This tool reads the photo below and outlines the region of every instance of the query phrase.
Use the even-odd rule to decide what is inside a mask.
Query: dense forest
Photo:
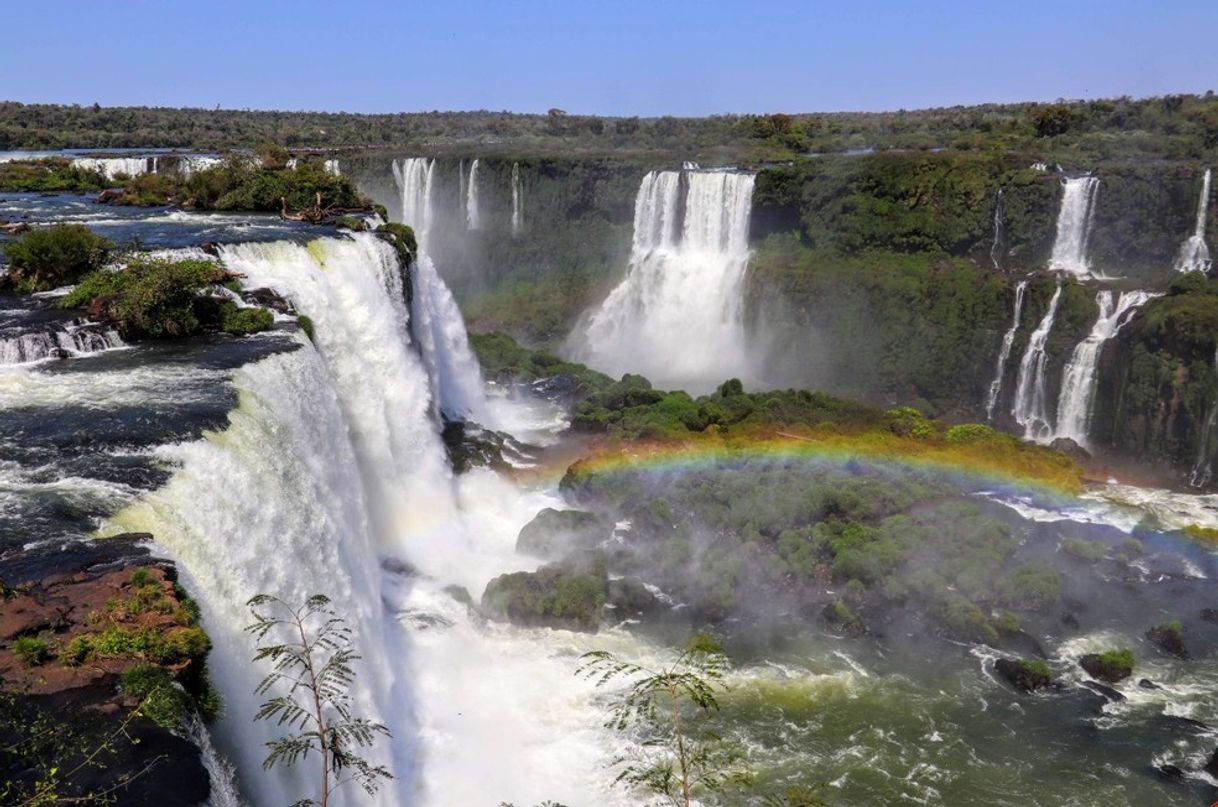
[[[806,114],[723,115],[700,118],[615,118],[570,114],[556,108],[543,115],[485,111],[373,114],[70,105],[32,105],[0,102],[0,149],[167,147],[209,149],[252,147],[269,141],[293,148],[373,148],[410,145],[431,151],[476,146],[488,152],[531,150],[544,151],[677,150],[709,160],[717,155],[755,160],[784,159],[793,155],[865,149],[985,149],[1032,150],[1064,159],[1072,154],[1093,158],[1121,156],[1196,159],[1218,151],[1218,99],[1211,90],[1204,95],[1174,95],[1144,99],[1123,98],[1050,103],[989,104],[912,111]]]

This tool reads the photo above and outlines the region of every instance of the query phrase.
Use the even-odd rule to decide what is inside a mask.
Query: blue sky
[[[270,0],[169,2],[46,0],[5,5],[0,53],[0,98],[29,102],[348,111],[362,112],[484,109],[538,112],[557,106],[573,113],[617,115],[700,115],[730,112],[880,110],[1001,101],[1218,91],[1218,0],[1146,2],[1004,2],[792,1],[538,0],[330,3]]]

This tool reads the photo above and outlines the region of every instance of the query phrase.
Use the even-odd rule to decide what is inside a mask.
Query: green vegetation
[[[10,268],[7,275],[0,276],[0,291],[6,284],[19,293],[44,291],[75,283],[86,274],[99,270],[109,258],[115,245],[107,239],[95,234],[84,225],[60,224],[28,231],[18,238],[2,245]]]
[[[164,668],[141,663],[129,669],[122,676],[122,687],[124,694],[140,702],[139,710],[145,716],[162,727],[174,730],[181,730],[186,717],[194,712],[195,706],[190,696],[175,684],[171,676]]]
[[[386,223],[379,226],[376,231],[377,235],[392,245],[397,252],[402,266],[406,267],[414,262],[418,250],[416,238],[413,229],[407,225],[394,223]]]
[[[297,324],[311,342],[315,341],[315,328],[313,320],[309,317],[303,314],[297,314]]]
[[[571,395],[576,398],[583,398],[607,388],[614,383],[611,378],[578,363],[568,362],[545,350],[532,350],[522,347],[509,335],[501,332],[470,333],[470,344],[480,363],[485,376],[503,382],[530,383],[544,378],[565,377],[572,381]]]
[[[20,636],[13,640],[11,647],[12,654],[26,667],[38,666],[49,660],[51,656],[47,642],[35,636]]]
[[[0,162],[0,190],[8,192],[35,192],[39,193],[62,192],[80,193],[97,192],[112,185],[100,171],[89,170],[73,165],[70,158],[50,157],[42,159]]]
[[[379,737],[392,736],[386,726],[352,714],[351,685],[355,677],[354,662],[360,658],[353,650],[352,630],[344,618],[337,615],[324,595],[311,595],[303,605],[295,606],[268,595],[257,595],[247,602],[255,621],[245,628],[258,642],[254,662],[269,661],[273,669],[254,690],[261,696],[269,696],[255,716],[254,721],[270,721],[293,732],[267,743],[270,752],[262,764],[267,771],[281,765],[290,768],[317,752],[319,785],[317,798],[297,802],[297,807],[304,805],[327,807],[334,792],[353,781],[370,797],[376,793],[382,781],[393,777],[384,767],[371,764],[358,755],[360,749],[371,747]]]
[[[1073,537],[1065,537],[1060,543],[1059,547],[1062,552],[1076,559],[1089,562],[1095,562],[1104,558],[1107,553],[1107,545],[1100,541],[1086,540]]]
[[[1122,648],[1109,650],[1094,654],[1085,655],[1080,660],[1080,665],[1089,675],[1109,683],[1117,683],[1132,675],[1135,659],[1131,650]]]
[[[866,627],[862,620],[841,600],[833,600],[822,610],[822,617],[829,628],[834,631],[850,636],[858,636],[866,633]]]
[[[719,711],[718,696],[728,661],[717,641],[707,635],[696,635],[664,665],[655,670],[620,658],[602,650],[583,654],[577,675],[594,681],[599,687],[622,679],[630,685],[609,701],[607,726],[620,732],[630,732],[643,747],[621,761],[617,783],[647,791],[674,805],[685,807],[709,794],[720,794],[730,785],[743,783],[747,777],[732,768],[736,756],[713,729],[713,715]]]
[[[113,324],[125,338],[178,338],[194,335],[207,330],[217,330],[240,335],[268,329],[274,324],[270,312],[260,308],[240,308],[232,302],[206,293],[211,287],[228,281],[232,276],[214,262],[205,260],[173,260],[144,257],[131,259],[117,271],[101,270],[84,277],[73,291],[59,303],[64,308],[86,308],[91,316]]]
[[[586,556],[578,555],[563,563],[546,565],[534,572],[517,572],[500,575],[489,582],[481,600],[483,611],[491,616],[525,626],[543,626],[595,632],[599,626],[608,591],[607,567],[604,557],[596,553]]]
[[[1023,659],[1018,662],[1023,670],[1029,675],[1038,678],[1048,679],[1052,677],[1052,672],[1050,667],[1044,662],[1040,660],[1030,659]]]

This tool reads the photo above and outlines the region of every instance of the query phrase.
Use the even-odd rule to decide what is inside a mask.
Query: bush
[[[43,291],[75,283],[83,276],[100,269],[106,262],[115,246],[111,241],[94,233],[83,225],[62,224],[43,229],[34,229],[3,246],[9,265],[9,278],[16,290],[23,292]]]
[[[49,659],[50,655],[47,642],[34,636],[22,636],[15,639],[10,647],[14,656],[26,667],[32,667],[40,665]]]
[[[147,664],[140,664],[129,669],[122,676],[122,689],[127,696],[140,701],[140,712],[160,726],[173,730],[180,730],[185,718],[192,710],[192,703],[188,694],[175,684],[169,673],[163,668]]]
[[[66,648],[60,651],[59,656],[60,663],[69,667],[78,666],[86,661],[93,652],[93,644],[88,636],[77,636],[70,641]]]
[[[269,310],[259,307],[251,307],[243,308],[230,301],[222,304],[220,308],[220,327],[223,332],[235,335],[246,335],[267,330],[273,327],[273,317]]]
[[[969,423],[971,424],[962,424],[949,428],[946,433],[947,441],[953,443],[962,443],[983,440],[994,437],[997,433],[993,428],[983,424]]]
[[[933,430],[932,425],[919,410],[909,407],[898,407],[885,412],[885,422],[888,429],[894,434],[900,437],[912,437],[918,439],[923,439],[931,436]]]
[[[1125,649],[1114,649],[1096,654],[1088,654],[1082,657],[1079,663],[1088,674],[1098,679],[1111,683],[1116,683],[1129,677],[1132,673],[1135,660],[1132,651]]]
[[[302,314],[297,314],[297,323],[299,327],[305,334],[311,342],[315,341],[315,332],[314,323],[312,319],[306,315]]]
[[[1034,561],[1025,564],[1007,573],[995,583],[995,593],[998,600],[1014,608],[1029,610],[1037,610],[1047,607],[1057,600],[1060,593],[1060,582],[1056,569],[1042,562]]]
[[[397,250],[402,266],[409,266],[415,259],[418,248],[415,234],[412,228],[404,224],[386,223],[377,228],[376,233],[379,237],[391,244]]]
[[[1087,540],[1071,537],[1066,537],[1060,542],[1059,548],[1063,553],[1080,560],[1094,562],[1104,558],[1107,552],[1107,547],[1103,542]]]

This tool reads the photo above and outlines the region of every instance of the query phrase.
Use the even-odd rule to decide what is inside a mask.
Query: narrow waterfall
[[[1006,252],[1005,217],[1005,201],[1004,188],[1000,187],[997,193],[993,225],[994,229],[993,241],[990,252],[991,260],[995,269],[1001,270],[1001,264]]]
[[[341,175],[339,160],[335,159],[326,159],[323,163],[323,170],[327,173],[337,176]]]
[[[497,427],[486,403],[480,366],[470,347],[462,318],[451,292],[441,279],[427,249],[430,229],[434,215],[433,193],[434,159],[410,158],[394,162],[393,171],[401,196],[403,222],[414,227],[419,250],[412,276],[413,317],[412,330],[432,375],[433,413],[452,419],[472,419],[485,426]]]
[[[1012,414],[1017,423],[1024,428],[1025,438],[1040,441],[1048,439],[1053,433],[1052,425],[1049,421],[1049,409],[1046,386],[1047,362],[1046,343],[1052,329],[1062,294],[1062,285],[1058,283],[1046,313],[1031,335],[1020,364]]]
[[[481,223],[478,194],[478,173],[480,160],[475,157],[470,166],[465,199],[465,211],[467,230],[477,230],[481,228]]]
[[[1214,428],[1218,423],[1218,398],[1211,404],[1204,424],[1196,460],[1189,476],[1189,483],[1191,487],[1200,488],[1207,486],[1213,479]],[[1214,365],[1215,374],[1218,375],[1218,348],[1215,350]]]
[[[1100,182],[1098,178],[1090,175],[1062,180],[1062,195],[1056,227],[1056,236],[1049,264],[1049,269],[1084,277],[1091,273],[1087,258],[1087,248],[1094,217],[1095,201]]]
[[[1202,187],[1198,203],[1194,232],[1180,248],[1174,268],[1179,272],[1203,271],[1208,272],[1212,264],[1205,236],[1212,169],[1207,168],[1203,176]]]
[[[1014,339],[1019,327],[1024,299],[1028,283],[1027,281],[1020,281],[1016,286],[1016,292],[1012,324],[1004,334],[997,361],[995,376],[988,390],[985,404],[987,420],[992,420],[995,407],[999,399],[1006,366],[1012,350]]]
[[[632,248],[628,274],[599,307],[588,314],[571,339],[571,350],[582,360],[613,375],[638,371],[661,386],[707,389],[731,376],[748,376],[741,299],[743,282],[749,256],[748,237],[754,176],[742,173],[701,171],[685,172],[650,172],[643,179],[636,197]]]
[[[1090,333],[1077,345],[1064,369],[1058,405],[1055,437],[1072,439],[1080,445],[1087,448],[1091,417],[1091,405],[1096,385],[1096,368],[1105,343],[1114,337],[1131,318],[1136,309],[1155,296],[1143,291],[1122,292],[1115,302],[1112,291],[1102,291],[1096,294],[1099,315]]]
[[[72,358],[102,351],[125,347],[124,343],[117,332],[111,329],[73,323],[10,336],[0,336],[0,366],[32,363],[53,358]]]
[[[511,227],[513,237],[518,236],[523,230],[522,194],[522,187],[519,168],[519,163],[513,163],[511,178],[512,212]]]
[[[220,157],[193,155],[184,155],[179,158],[179,171],[184,175],[188,176],[194,173],[214,167],[222,162]]]
[[[113,179],[117,176],[124,175],[132,177],[155,171],[155,157],[92,158],[86,157],[79,157],[72,160],[73,165],[82,169],[101,172],[107,179]]]

